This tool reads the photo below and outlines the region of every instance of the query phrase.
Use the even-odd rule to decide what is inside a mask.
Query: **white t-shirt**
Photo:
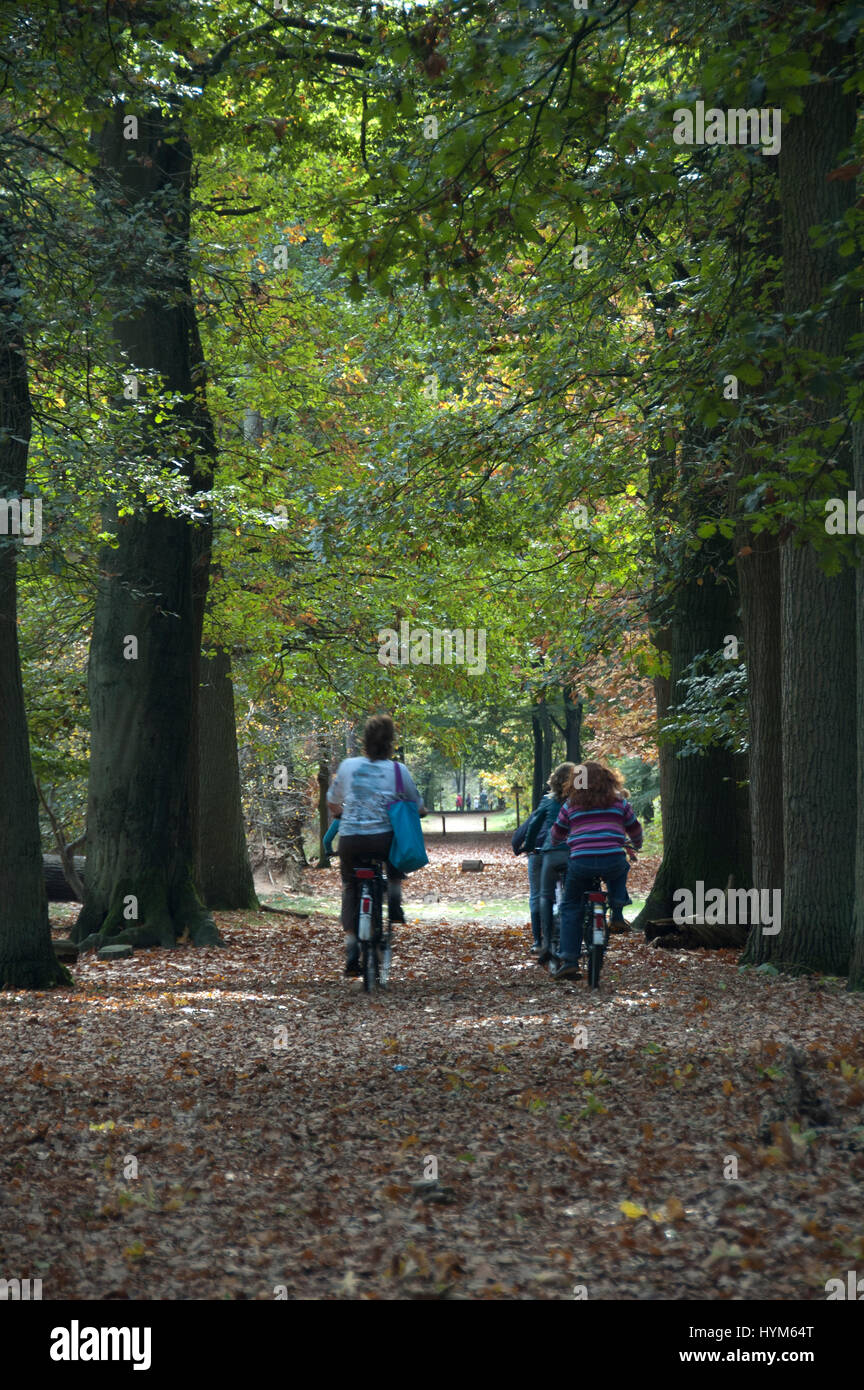
[[[387,812],[388,805],[396,798],[396,779],[394,762],[390,760],[371,760],[364,755],[346,759],[341,763],[327,794],[328,801],[343,807],[340,825],[340,835],[368,835],[388,832],[392,828]],[[403,797],[420,804],[421,798],[411,775],[404,763],[400,765]]]

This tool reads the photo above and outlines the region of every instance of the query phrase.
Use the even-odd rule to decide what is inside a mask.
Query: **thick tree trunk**
[[[675,758],[674,751],[668,743],[658,742],[658,760],[660,795],[661,822],[664,844],[670,835],[669,819],[672,801],[672,775]],[[656,674],[652,680],[658,728],[667,716],[672,699],[670,679],[668,675]],[[660,629],[652,635],[653,644],[660,654],[669,654],[671,649],[671,638],[668,629]]]
[[[849,989],[864,990],[864,563],[860,559],[857,568],[857,624],[856,643],[857,665],[857,818],[855,880],[855,906],[852,949],[849,971]],[[858,498],[864,498],[864,427],[856,423],[853,433],[855,455],[854,464],[854,483]]]
[[[89,666],[91,729],[86,900],[74,932],[76,941],[95,946],[107,937],[140,945],[172,945],[186,933],[195,945],[220,942],[214,923],[201,903],[194,882],[196,850],[193,817],[200,640],[209,528],[160,511],[144,510],[118,520],[108,506],[120,546],[103,551]],[[185,432],[185,470],[191,489],[207,489],[212,481],[213,435],[206,405],[188,267],[191,151],[181,131],[157,110],[138,116],[137,140],[124,139],[124,110],[118,103],[97,137],[100,156],[99,184],[114,213],[107,230],[116,238],[118,221],[130,216],[123,278],[106,273],[116,339],[126,372],[153,371],[167,389],[184,397],[171,414]],[[154,454],[161,445],[153,422]],[[139,388],[146,406],[146,382]]]
[[[230,652],[219,646],[212,656],[202,654],[200,665],[201,677],[199,694],[198,821],[198,880],[205,903],[209,908],[223,910],[256,909],[258,905],[249,858],[243,818]]]
[[[843,974],[849,968],[855,883],[856,829],[856,662],[855,573],[849,568],[833,578],[825,575],[812,546],[786,542],[781,557],[782,720],[785,869],[781,933],[766,940],[765,956],[781,968]],[[816,306],[837,276],[849,270],[849,261],[839,259],[833,240],[823,247],[815,245],[810,232],[817,224],[837,224],[856,201],[853,181],[828,177],[849,154],[855,131],[856,95],[843,95],[842,78],[823,78],[801,91],[805,109],[785,122],[780,165],[785,310],[793,316]],[[801,346],[842,359],[858,326],[857,302],[853,298],[813,317]],[[828,398],[816,394],[801,407],[815,427],[845,411],[845,384],[836,379]],[[841,466],[852,472],[851,449],[842,443],[835,451]],[[835,66],[842,55],[831,47],[821,55],[824,72]]]
[[[40,990],[72,983],[71,976],[55,958],[51,939],[42,863],[37,796],[32,770],[20,667],[17,624],[16,538],[0,532],[0,988]],[[25,484],[31,425],[31,406],[22,326],[20,320],[20,286],[12,254],[9,227],[0,219],[0,499],[20,501]]]
[[[669,494],[675,471],[674,457],[666,453],[659,452],[650,454],[648,472],[651,510],[659,522],[654,545],[655,562],[661,570],[665,561],[662,524],[669,510]],[[660,793],[661,822],[664,844],[668,841],[670,830],[669,822],[672,799],[672,772],[675,755],[669,743],[658,740],[658,765]],[[662,600],[655,578],[650,608],[656,624],[651,634],[651,641],[660,657],[669,657],[671,650],[671,635],[660,619]],[[667,715],[672,699],[672,689],[669,675],[658,673],[652,679],[658,730]]]
[[[764,532],[745,538],[753,553],[738,560],[737,569],[741,595],[741,622],[748,676],[749,742],[749,778],[752,849],[752,886],[762,890],[784,890],[783,804],[783,753],[781,729],[781,708],[780,553],[777,537]],[[752,965],[768,961],[773,937],[754,930],[749,937],[743,959]],[[743,530],[738,539],[744,543]]]
[[[633,924],[640,928],[651,919],[672,916],[674,891],[684,888],[695,893],[697,881],[702,881],[707,893],[711,888],[725,890],[731,877],[736,885],[749,883],[750,865],[749,823],[742,815],[742,799],[739,784],[742,772],[740,761],[724,748],[713,748],[703,755],[676,756],[674,744],[670,748],[663,859],[646,905]],[[699,652],[720,650],[725,636],[735,631],[735,597],[728,583],[715,581],[708,572],[685,579],[678,591],[668,628],[670,651],[670,683],[674,705],[678,681],[685,668]]]
[[[751,885],[761,891],[784,890],[784,823],[782,727],[781,590],[780,542],[777,536],[765,531],[755,532],[743,522],[736,527],[736,563],[741,611],[741,625],[748,680],[748,752],[753,874]],[[776,168],[772,160],[760,221],[760,244],[767,276],[782,256],[782,237]],[[736,484],[754,472],[749,431],[744,430],[735,447]],[[754,930],[749,937],[742,960],[751,964],[761,964],[769,958],[772,938]],[[773,291],[772,308],[780,310],[779,292]],[[733,506],[740,507],[741,492],[737,486]]]

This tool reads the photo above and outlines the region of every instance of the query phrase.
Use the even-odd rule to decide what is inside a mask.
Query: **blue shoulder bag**
[[[397,799],[388,805],[388,816],[393,829],[393,840],[388,859],[399,872],[406,874],[416,871],[428,863],[417,804],[403,798],[403,784],[400,763],[394,760]]]

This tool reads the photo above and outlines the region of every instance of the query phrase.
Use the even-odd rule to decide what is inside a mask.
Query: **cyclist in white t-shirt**
[[[356,931],[358,904],[354,868],[357,861],[370,857],[386,859],[392,843],[393,833],[387,809],[397,796],[395,767],[392,758],[395,736],[393,720],[389,716],[379,715],[368,719],[363,735],[364,755],[345,759],[340,765],[327,794],[331,814],[340,817],[339,848],[342,900],[341,919],[345,934],[346,956],[345,974],[360,974],[359,953]],[[390,922],[404,922],[401,900],[401,875],[388,861],[388,913]],[[409,769],[401,764],[402,798],[417,802],[422,816],[426,811]]]

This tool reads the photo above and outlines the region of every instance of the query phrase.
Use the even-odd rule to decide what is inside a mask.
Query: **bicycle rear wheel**
[[[392,958],[392,939],[389,930],[382,938],[380,945],[379,972],[379,982],[382,988],[387,986],[389,980]]]
[[[375,878],[372,885],[372,938],[362,943],[362,965],[364,990],[371,995],[378,989],[382,982],[381,969],[382,948],[385,944],[383,936],[383,887],[381,878]],[[386,972],[383,980],[386,984]]]
[[[587,973],[588,987],[592,989],[598,989],[604,954],[604,947],[599,944],[591,944],[588,948],[588,969]]]
[[[374,993],[380,982],[379,964],[377,946],[374,941],[363,941],[362,946],[362,974],[364,990],[368,993]]]

